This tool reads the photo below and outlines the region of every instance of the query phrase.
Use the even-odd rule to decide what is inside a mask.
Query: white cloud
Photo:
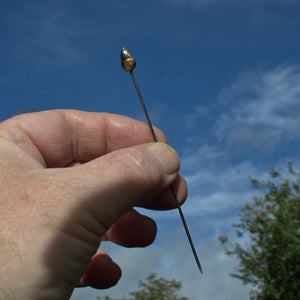
[[[201,106],[196,106],[194,110],[184,116],[184,124],[187,129],[195,134],[186,138],[187,143],[194,146],[193,151],[195,151],[195,143],[202,143],[204,146],[199,149],[197,155],[202,155],[199,151],[203,151],[205,148],[212,148],[212,144],[218,143],[218,149],[211,149],[213,154],[225,157],[231,150],[235,150],[239,153],[249,153],[249,149],[269,153],[276,149],[280,143],[299,139],[300,135],[299,126],[300,128],[300,66],[296,64],[283,64],[268,70],[257,70],[244,72],[238,76],[231,86],[222,89],[219,94],[215,103],[210,103],[205,109]],[[206,130],[201,130],[201,141],[196,130],[197,126]],[[185,161],[191,166],[194,162]]]
[[[244,153],[249,150],[249,146],[253,149],[260,149],[260,151],[268,152],[268,153],[272,152],[277,145],[281,142],[284,137],[284,132],[279,129],[273,128],[269,126],[262,128],[258,129],[253,127],[246,124],[243,124],[229,131],[226,139],[227,141],[227,146],[229,149],[232,148]]]
[[[183,165],[186,160],[188,165],[194,163],[193,167],[190,166],[188,175],[184,174],[189,186],[189,198],[188,202],[184,208],[187,215],[198,215],[215,214],[240,208],[246,202],[252,199],[253,192],[250,186],[249,176],[254,176],[260,178],[264,176],[261,170],[260,170],[247,160],[240,163],[227,165],[219,152],[214,152],[208,147],[203,147],[204,149],[197,151],[201,154],[205,149],[209,152],[198,156],[196,154],[183,160]]]
[[[277,145],[284,139],[300,138],[300,134],[298,129],[300,125],[300,67],[297,65],[282,65],[270,70],[249,72],[242,74],[232,86],[223,90],[219,96],[219,101],[225,108],[224,112],[219,116],[215,130],[216,136],[220,139],[226,139],[228,147],[244,145],[269,150]]]
[[[238,121],[252,125],[260,124],[288,130],[295,130],[295,126],[300,124],[299,118],[300,114],[300,68],[296,65],[282,65],[268,71],[256,74],[252,74],[249,76],[245,75],[241,77],[232,91],[234,93],[234,89],[237,91],[237,97],[240,93],[243,97],[243,91],[253,93],[253,97],[247,99],[244,98],[238,106],[233,108],[233,112]]]

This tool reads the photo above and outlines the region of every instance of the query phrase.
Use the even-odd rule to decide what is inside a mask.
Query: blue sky
[[[189,199],[183,207],[204,269],[204,275],[198,274],[185,236],[177,212],[146,212],[158,221],[159,230],[156,242],[148,249],[125,249],[106,243],[102,245],[123,268],[123,277],[116,287],[106,291],[98,291],[88,288],[77,290],[71,299],[95,299],[97,294],[119,297],[136,288],[137,282],[151,272],[170,278],[182,279],[183,287],[182,292],[192,300],[205,299],[211,300],[248,299],[248,287],[228,275],[236,265],[236,261],[225,256],[216,237],[231,230],[230,224],[236,220],[239,208],[255,194],[249,183],[249,176],[264,178],[269,167],[282,165],[282,151],[287,159],[299,161],[300,115],[300,2],[296,0],[177,0],[127,1],[57,0],[47,1],[30,0],[26,1],[2,1],[0,8],[0,96],[1,102],[0,121],[17,113],[62,108],[111,112],[145,120],[129,75],[121,69],[119,56],[122,45],[129,49],[137,61],[135,74],[154,124],[163,130],[181,158],[181,173],[188,179]]]

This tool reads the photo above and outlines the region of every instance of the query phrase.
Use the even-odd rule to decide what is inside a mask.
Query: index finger
[[[5,121],[0,124],[0,136],[7,138],[16,143],[25,151],[37,160],[44,167],[62,167],[66,166],[74,161],[86,162],[115,150],[132,146],[153,141],[148,125],[142,122],[123,116],[114,114],[87,112],[72,110],[54,110],[20,115]],[[159,141],[166,142],[166,138],[160,130],[155,128],[156,133]]]

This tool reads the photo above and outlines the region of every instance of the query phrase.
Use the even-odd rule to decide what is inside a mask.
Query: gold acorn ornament
[[[124,70],[127,71],[131,72],[135,68],[136,64],[135,59],[134,59],[129,51],[123,47],[122,46],[121,57],[121,65]]]

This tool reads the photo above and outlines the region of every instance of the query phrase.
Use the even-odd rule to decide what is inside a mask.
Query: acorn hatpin
[[[136,90],[143,109],[148,122],[148,124],[154,140],[156,142],[158,141],[155,133],[145,105],[143,99],[133,72],[136,66],[136,62],[129,51],[123,47],[122,46],[121,55],[121,65],[124,70],[131,73],[130,74]],[[200,272],[202,273],[202,268],[196,251],[186,222],[183,213],[177,196],[173,185],[171,185],[170,188],[173,196],[176,202],[176,205],[184,227],[187,236],[194,256],[195,260]]]

